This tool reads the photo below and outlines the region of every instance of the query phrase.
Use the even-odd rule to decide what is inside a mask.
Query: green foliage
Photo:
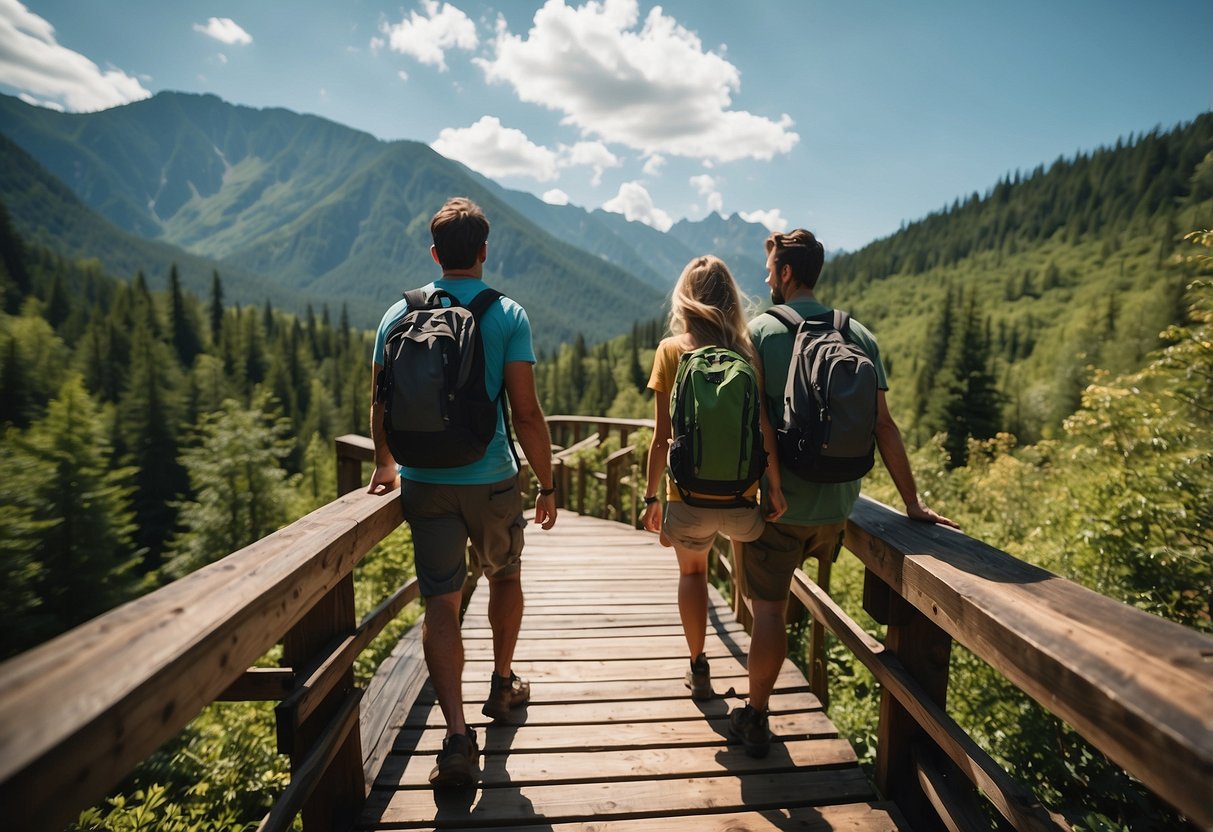
[[[182,457],[195,499],[181,506],[180,520],[183,531],[175,537],[169,549],[170,559],[163,570],[167,577],[177,578],[256,541],[276,530],[286,521],[289,495],[287,472],[280,462],[290,451],[289,424],[268,414],[265,400],[254,401],[251,408],[229,398],[216,413],[204,415],[199,427],[200,445],[183,450]]]

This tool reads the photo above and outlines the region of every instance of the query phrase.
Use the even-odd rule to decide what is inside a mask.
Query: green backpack
[[[751,506],[756,503],[742,496],[761,477],[767,463],[760,426],[760,387],[754,367],[738,353],[719,347],[704,347],[681,355],[670,406],[672,441],[669,452],[669,472],[684,502],[689,505],[705,507]],[[735,498],[731,501],[696,499],[695,494]]]

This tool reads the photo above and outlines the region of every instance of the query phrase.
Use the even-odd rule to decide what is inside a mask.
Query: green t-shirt
[[[842,522],[847,518],[860,492],[861,480],[836,484],[811,483],[782,467],[781,474],[783,492],[789,507],[778,522],[793,525],[814,525]],[[768,415],[777,427],[783,415],[783,399],[795,335],[773,316],[763,314],[750,321],[749,328],[752,342],[762,362]],[[851,319],[849,340],[861,347],[873,361],[880,390],[887,390],[887,378],[876,340],[870,331],[857,321]],[[803,317],[821,316],[833,310],[815,300],[796,300],[789,305]]]

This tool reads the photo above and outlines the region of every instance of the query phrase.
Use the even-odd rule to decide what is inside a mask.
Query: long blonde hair
[[[695,258],[686,265],[674,287],[671,300],[670,331],[675,334],[687,334],[696,347],[721,346],[739,353],[751,361],[754,357],[739,290],[726,264],[713,254]]]

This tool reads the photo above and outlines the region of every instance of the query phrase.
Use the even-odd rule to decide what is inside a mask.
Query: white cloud
[[[422,4],[425,14],[421,15],[415,11],[409,12],[409,17],[396,24],[382,23],[381,30],[388,38],[388,43],[393,51],[411,56],[421,63],[437,67],[441,71],[446,71],[445,52],[453,47],[472,51],[479,43],[474,22],[461,10],[449,3],[442,3],[441,8],[436,0],[423,0]],[[372,39],[372,48],[378,39]]]
[[[567,193],[557,188],[546,191],[542,196],[543,201],[552,205],[564,206],[569,204],[570,199]]]
[[[228,45],[249,45],[254,41],[250,34],[230,18],[222,18],[210,17],[206,24],[193,24],[193,30],[199,32]]]
[[[659,175],[661,170],[666,165],[666,159],[659,154],[653,154],[647,158],[643,167],[643,171],[646,175],[653,176]]]
[[[604,0],[570,8],[563,0],[550,0],[536,13],[526,39],[512,34],[500,19],[491,59],[475,59],[489,81],[511,84],[521,100],[564,112],[563,122],[579,128],[584,135],[627,146],[648,155],[660,154],[725,161],[747,158],[767,159],[790,150],[799,139],[786,113],[777,121],[730,107],[733,95],[740,87],[740,72],[720,54],[704,50],[699,38],[655,6],[639,26],[638,0]]]
[[[596,187],[601,183],[605,168],[618,167],[622,164],[621,160],[600,142],[579,142],[572,146],[560,146],[560,167],[587,166],[592,167],[593,173],[591,184]]]
[[[700,196],[706,197],[708,211],[722,212],[723,207],[723,197],[718,188],[718,179],[706,174],[691,177],[689,182],[697,191]]]
[[[216,59],[221,65],[225,65],[229,62],[227,56],[223,53],[216,53]]]
[[[663,232],[669,230],[673,223],[669,214],[655,206],[651,196],[641,183],[633,181],[622,184],[616,196],[603,204],[602,208],[609,212],[623,214],[628,221],[640,221]]]
[[[431,146],[438,153],[461,162],[489,177],[513,176],[528,177],[541,182],[557,179],[559,162],[557,154],[547,148],[535,144],[520,130],[504,127],[496,117],[485,116],[468,128],[444,128]]]
[[[739,212],[740,217],[748,222],[763,224],[771,232],[783,231],[787,229],[789,224],[787,219],[782,216],[780,209],[775,208],[767,210],[758,210],[750,212]]]
[[[54,101],[38,99],[26,93],[19,93],[17,97],[21,100],[30,105],[44,108],[54,110],[58,112],[65,112],[64,106]]]
[[[380,50],[386,45],[386,41],[382,38],[378,37],[373,37],[370,39],[369,46],[370,50],[373,55],[377,55]]]
[[[26,94],[41,105],[76,111],[95,111],[150,97],[150,92],[135,78],[116,68],[103,71],[90,59],[57,43],[53,26],[17,0],[0,0],[0,82]]]
[[[401,81],[407,82],[409,78],[407,72],[403,70],[399,70],[397,74]]]

